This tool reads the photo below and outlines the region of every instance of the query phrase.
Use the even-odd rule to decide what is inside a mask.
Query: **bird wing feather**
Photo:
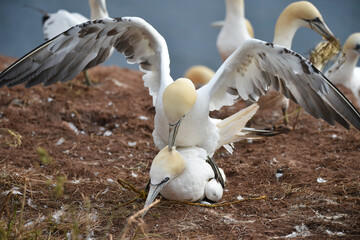
[[[154,97],[154,103],[161,83],[172,80],[170,76],[169,57],[167,46],[165,41],[161,35],[149,24],[141,18],[133,17],[124,17],[122,18],[107,18],[90,21],[77,25],[60,34],[36,48],[18,60],[0,74],[0,87],[7,86],[11,87],[20,84],[25,83],[28,88],[38,84],[42,83],[46,86],[60,81],[65,82],[74,78],[78,73],[101,63],[105,61],[109,55],[112,48],[125,55],[127,62],[133,64],[138,63],[141,71],[145,73],[143,77],[144,85],[149,88],[149,92]]]
[[[333,125],[335,121],[349,129],[349,123],[360,130],[360,114],[347,98],[313,65],[307,60],[299,54],[281,46],[255,39],[248,40],[229,57],[218,70],[210,82],[201,89],[202,94],[208,94],[210,99],[210,110],[216,110],[225,105],[232,105],[239,95],[244,100],[250,100],[255,102],[272,87],[301,106],[309,113],[316,118],[321,118]]]

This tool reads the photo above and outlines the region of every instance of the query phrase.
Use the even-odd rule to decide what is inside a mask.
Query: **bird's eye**
[[[360,44],[356,44],[355,49],[356,50],[360,50]]]
[[[320,23],[321,21],[319,17],[314,18],[313,20],[311,21],[316,22]]]

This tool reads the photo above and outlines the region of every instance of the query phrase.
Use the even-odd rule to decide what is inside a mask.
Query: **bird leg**
[[[298,121],[301,111],[302,107],[298,107],[298,109],[294,112],[297,112],[294,124],[293,125],[293,130],[295,130],[296,125]]]
[[[288,126],[289,122],[289,120],[287,112],[287,107],[282,107],[282,111],[284,119],[284,125],[287,126]]]
[[[83,70],[83,71],[85,78],[85,85],[90,86],[92,85],[92,82],[87,71],[88,70]]]
[[[208,156],[206,161],[212,168],[214,172],[215,178],[222,186],[224,189],[225,187],[225,182],[219,169],[219,168],[215,162],[212,158]]]

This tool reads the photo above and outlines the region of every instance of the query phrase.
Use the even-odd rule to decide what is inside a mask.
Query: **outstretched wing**
[[[60,81],[65,82],[72,79],[83,70],[90,68],[105,61],[114,47],[119,52],[124,54],[129,64],[138,63],[141,71],[145,73],[143,77],[145,86],[149,87],[150,93],[155,100],[161,81],[171,81],[169,65],[169,57],[166,43],[162,36],[149,24],[141,18],[133,17],[124,17],[122,18],[107,18],[90,21],[77,25],[62,33],[33,50],[21,58],[0,74],[0,87],[5,86],[11,87],[19,84],[26,83],[27,88],[42,83],[46,86]]]
[[[210,100],[210,110],[218,109],[225,105],[232,105],[235,99],[239,96],[245,100],[249,100],[256,102],[260,96],[265,94],[270,86],[303,107],[306,111],[316,118],[321,118],[333,125],[335,121],[349,129],[349,123],[360,130],[360,114],[350,102],[321,72],[302,56],[288,49],[281,46],[268,43],[255,39],[248,40],[229,57],[219,69],[211,80],[209,84],[200,89],[201,94],[209,94]]]

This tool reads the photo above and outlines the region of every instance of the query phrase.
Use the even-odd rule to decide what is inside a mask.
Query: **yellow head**
[[[354,50],[355,51],[359,54],[360,54],[360,33],[352,33],[347,39],[344,45],[343,50],[345,52],[350,50]]]
[[[286,8],[285,8],[280,16],[284,15],[290,20],[297,19],[312,20],[316,18],[319,18],[319,20],[323,21],[323,19],[320,13],[316,7],[311,3],[307,1],[300,1],[289,4]]]
[[[189,79],[185,78],[179,78],[171,84],[165,89],[162,97],[163,99],[163,104],[164,110],[170,124],[174,124],[178,122],[193,106],[196,100],[196,92],[194,84]]]
[[[174,146],[170,152],[167,145],[160,151],[154,159],[151,166],[150,172],[150,176],[151,184],[156,185],[161,183],[164,179],[169,178],[169,180],[173,179],[179,175],[184,171],[185,167],[185,161],[180,153],[179,153]]]
[[[182,155],[173,147],[170,152],[167,145],[160,151],[154,159],[151,166],[150,173],[150,187],[148,195],[145,204],[144,208],[150,205],[154,201],[156,197],[160,192],[162,188],[166,186],[167,183],[181,174],[185,169],[185,161]]]
[[[192,67],[188,69],[184,75],[184,77],[189,79],[192,81],[196,88],[197,89],[208,83],[214,75],[215,73],[213,70],[205,66],[199,65],[195,65],[197,66],[192,66]]]
[[[307,1],[299,1],[288,5],[279,16],[275,29],[275,39],[276,35],[281,36],[291,35],[291,37],[295,34],[296,30],[301,27],[306,27],[312,29],[328,40],[334,40],[335,38],[330,30],[325,23],[322,16],[317,8],[311,3]]]

